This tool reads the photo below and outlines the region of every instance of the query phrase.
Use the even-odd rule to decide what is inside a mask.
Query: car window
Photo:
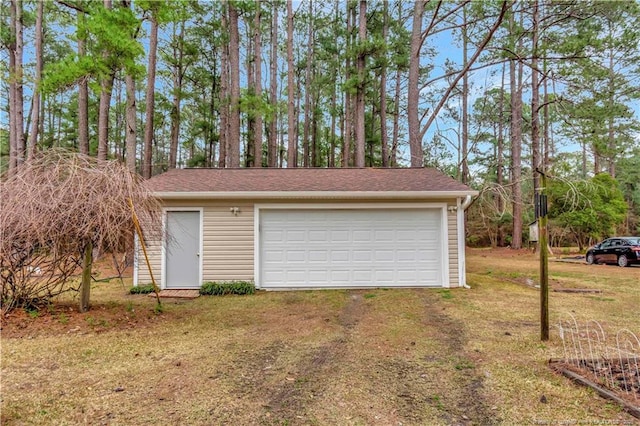
[[[625,244],[634,245],[640,245],[640,238],[631,238],[627,239]]]
[[[606,248],[611,246],[613,240],[606,240],[602,242],[601,247],[602,248]]]

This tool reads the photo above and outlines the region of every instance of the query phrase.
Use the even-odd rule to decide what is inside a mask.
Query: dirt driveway
[[[425,424],[433,422],[451,424],[494,424],[497,419],[484,399],[482,375],[477,372],[472,359],[473,355],[465,353],[466,336],[462,327],[439,307],[436,300],[437,294],[414,291],[404,304],[395,304],[400,309],[386,313],[386,322],[367,297],[372,295],[361,291],[349,291],[346,296],[348,301],[338,313],[332,336],[320,345],[307,348],[302,355],[283,369],[277,366],[292,354],[289,349],[293,343],[277,341],[257,350],[248,350],[249,363],[243,369],[236,390],[244,400],[260,400],[262,412],[258,419],[265,423],[287,421],[296,424],[330,423],[395,424]],[[415,326],[410,330],[399,330],[408,315],[414,315]],[[328,417],[318,417],[329,408]]]

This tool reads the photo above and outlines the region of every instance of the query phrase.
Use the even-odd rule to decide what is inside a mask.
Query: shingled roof
[[[308,194],[319,193],[364,193],[380,195],[391,192],[422,193],[431,192],[451,196],[477,195],[476,191],[433,168],[251,168],[233,168],[217,169],[194,168],[190,169],[175,169],[156,176],[147,181],[148,187],[161,198],[177,198],[183,196],[203,196],[207,194],[231,195],[235,193],[262,195],[273,194],[304,193]]]

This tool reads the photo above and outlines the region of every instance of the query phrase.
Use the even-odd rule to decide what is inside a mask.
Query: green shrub
[[[131,287],[129,291],[130,294],[148,294],[154,292],[154,285],[152,284],[146,284],[144,285],[140,285]]]
[[[235,294],[240,295],[255,294],[255,285],[250,281],[232,281],[230,282],[205,282],[200,289],[200,294],[205,295],[220,295]]]

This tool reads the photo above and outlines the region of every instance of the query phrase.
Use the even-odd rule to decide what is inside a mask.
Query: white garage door
[[[260,210],[260,259],[260,286],[267,289],[286,288],[392,287],[444,286],[444,267],[442,209],[423,209],[283,210]]]

